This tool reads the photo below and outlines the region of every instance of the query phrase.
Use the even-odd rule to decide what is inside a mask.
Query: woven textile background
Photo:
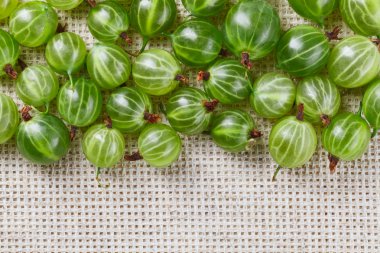
[[[380,252],[380,138],[374,138],[367,154],[360,160],[340,164],[336,174],[330,176],[326,153],[320,149],[309,164],[300,169],[281,171],[276,182],[270,181],[276,166],[269,154],[267,145],[270,128],[273,122],[257,119],[258,124],[264,135],[263,143],[250,152],[235,154],[227,153],[216,147],[207,135],[183,138],[183,151],[179,162],[164,171],[150,168],[143,162],[129,163],[124,161],[116,168],[105,172],[103,179],[111,184],[107,189],[99,188],[95,180],[95,168],[86,161],[80,147],[81,132],[76,138],[68,155],[58,163],[51,166],[39,166],[31,164],[21,157],[16,149],[14,139],[0,147],[0,252],[343,252]],[[90,49],[94,41],[86,25],[86,16],[90,6],[85,3],[73,11],[59,12],[60,22],[68,24],[67,30],[81,35]],[[280,13],[284,30],[297,24],[308,23],[293,12],[285,0],[269,0]],[[44,47],[36,49],[23,48],[21,57],[27,64],[44,63]],[[362,90],[343,92],[343,110],[357,110]],[[275,70],[273,58],[269,57],[254,65],[254,76]],[[14,83],[2,78],[0,82],[0,91],[13,96],[21,108],[21,101],[16,98]],[[329,19],[326,30],[340,24],[344,30],[343,37],[351,34],[341,20],[339,14],[335,12]],[[163,38],[157,38],[150,43],[150,47],[170,48],[170,43]],[[136,138],[127,137],[127,153],[136,149]],[[132,49],[137,50],[141,43],[140,36],[131,32],[134,43]],[[188,15],[178,0],[179,22]],[[192,85],[198,86],[194,71],[190,76]],[[131,1],[122,1],[127,8]],[[0,26],[7,30],[7,25],[2,22]],[[250,109],[246,104],[240,107]]]

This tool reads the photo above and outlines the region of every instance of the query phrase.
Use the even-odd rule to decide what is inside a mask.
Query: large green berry
[[[1,20],[10,16],[11,13],[16,9],[18,2],[18,0],[2,0],[0,3],[0,20]]]
[[[380,128],[380,80],[378,79],[371,83],[365,92],[362,102],[363,107],[362,110],[365,117],[370,124],[373,128],[378,129]]]
[[[4,94],[0,93],[0,144],[2,144],[8,141],[13,136],[17,129],[19,122],[18,108],[17,107],[13,100],[8,96]]]
[[[331,14],[338,6],[338,0],[312,0],[314,1],[306,0],[288,0],[288,1],[290,5],[297,13],[303,17],[311,20],[317,23],[322,26],[324,25],[325,18]]]
[[[5,31],[1,29],[0,30],[0,47],[1,51],[0,58],[0,77],[6,75],[12,79],[16,79],[17,77],[17,73],[14,69],[14,66],[17,62],[18,58],[20,54],[20,47],[18,43],[10,34]]]
[[[75,8],[80,5],[83,1],[84,0],[48,0],[46,1],[54,7],[61,10],[70,10]]]
[[[185,8],[193,15],[199,17],[207,17],[214,16],[221,12],[228,1],[226,0],[182,0],[182,2]]]

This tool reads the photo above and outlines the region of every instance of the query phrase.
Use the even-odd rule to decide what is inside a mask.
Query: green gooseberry
[[[233,109],[231,110],[227,110],[219,113],[213,118],[211,126],[211,135],[213,140],[216,144],[218,146],[229,152],[241,152],[247,150],[254,144],[257,139],[262,136],[261,132],[257,130],[256,125],[252,118],[247,112],[237,109]]]
[[[125,83],[129,79],[131,71],[131,63],[126,52],[121,48],[115,44],[105,43],[98,43],[91,49],[87,57],[87,69],[91,79],[95,81],[99,87],[106,90],[113,89]]]
[[[275,119],[280,118],[284,116],[290,112],[293,107],[295,101],[296,93],[296,87],[292,80],[285,75],[277,73],[267,73],[256,80],[253,85],[252,93],[250,96],[250,103],[254,110],[257,115],[264,118],[271,119]]]
[[[180,75],[181,71],[181,66],[175,58],[168,52],[164,50],[160,49],[150,49],[140,54],[136,59],[132,67],[132,71],[133,79],[138,87],[148,94],[151,95],[159,96],[167,94],[174,90],[178,85],[183,76]]]
[[[338,6],[339,0],[312,0],[314,1],[306,0],[288,0],[288,1],[290,5],[295,11],[297,13],[301,16],[307,19],[309,19],[317,23],[322,26],[324,25],[325,18],[331,14]]]
[[[0,30],[0,47],[1,51],[0,58],[0,77],[6,75],[10,78],[14,80],[17,79],[18,74],[17,73],[14,68],[14,67],[18,60],[20,53],[20,47],[18,43],[10,34],[5,31],[1,29]]]
[[[10,15],[9,28],[10,32],[19,43],[20,44],[27,47],[37,47],[47,43],[49,39],[53,37],[57,30],[58,24],[58,16],[54,9],[48,4],[44,2],[40,1],[30,1],[22,4],[18,6],[14,12]]]
[[[350,161],[358,159],[365,153],[369,146],[371,135],[371,131],[367,122],[358,115],[346,112],[339,114],[333,118],[330,124],[323,130],[321,139],[323,147],[329,152],[330,170],[333,173],[336,169],[339,160]]]
[[[334,83],[327,77],[322,76],[314,76],[308,77],[300,81],[297,87],[296,104],[304,104],[304,109],[305,119],[313,124],[321,124],[325,125],[329,124],[330,119],[334,117],[338,113],[341,103],[341,98],[340,93],[338,89]]]
[[[356,88],[367,84],[373,80],[380,73],[380,55],[376,46],[367,38],[356,34],[355,36],[349,37],[339,42],[332,51],[331,55],[329,59],[327,68],[328,68],[329,75],[333,82],[337,85],[344,88]]]
[[[57,98],[57,108],[60,115],[67,123],[73,126],[79,127],[83,127],[88,126],[95,122],[99,117],[101,113],[103,101],[102,100],[102,95],[100,90],[97,86],[92,80],[82,77],[72,82],[70,80],[64,85],[60,88]]]
[[[47,0],[48,3],[52,6],[60,10],[70,10],[75,8],[79,6],[83,1],[84,0]]]
[[[212,65],[209,68],[206,72],[202,71],[198,73],[198,81],[203,80],[204,87],[207,94],[212,98],[217,99],[220,103],[225,104],[232,104],[237,103],[243,101],[248,98],[251,92],[251,81],[249,75],[248,70],[241,65],[238,61],[229,59],[223,59],[216,62]]]
[[[10,16],[11,13],[16,9],[18,2],[18,0],[2,0],[0,3],[0,20],[4,19]]]
[[[119,130],[123,133],[130,134],[135,134],[140,133],[145,126],[149,123],[155,123],[161,118],[157,115],[152,113],[153,109],[152,102],[148,95],[139,88],[131,87],[122,87],[112,92],[107,102],[106,106],[106,110],[113,123],[113,127]]]
[[[8,96],[2,93],[0,93],[0,144],[2,144],[8,141],[15,133],[19,124],[20,120],[19,121],[18,109],[14,101]]]
[[[199,89],[191,87],[186,87],[177,90],[169,99],[166,104],[166,116],[171,126],[178,132],[188,135],[192,135],[199,134],[207,130],[210,124],[212,116],[212,112],[216,109],[218,102],[217,100],[210,100],[206,94],[206,93]]]
[[[214,16],[220,13],[224,8],[228,0],[182,0],[182,3],[186,9],[188,11],[193,15],[199,17],[207,17]]]
[[[64,32],[56,35],[49,41],[46,47],[45,54],[46,60],[50,67],[52,67],[54,71],[60,74],[66,74],[70,76],[80,71],[85,63],[87,53],[86,49],[86,45],[82,38],[78,35],[70,32]]]
[[[380,80],[376,79],[370,83],[364,94],[364,96],[362,102],[362,112],[366,119],[369,123],[374,129],[373,136],[375,135],[377,131],[380,127]]]
[[[41,65],[35,65],[28,67],[22,72],[17,80],[16,88],[16,92],[18,96],[25,104],[30,105],[35,107],[39,107],[45,105],[47,108],[49,104],[57,95],[59,90],[59,83],[57,75],[48,67]]]
[[[281,38],[277,46],[276,52],[277,66],[281,69],[296,77],[304,77],[314,75],[320,72],[326,65],[328,61],[330,53],[329,41],[325,35],[317,28],[307,25],[298,25],[288,30]]]

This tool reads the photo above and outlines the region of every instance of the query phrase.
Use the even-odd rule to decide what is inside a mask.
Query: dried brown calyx
[[[95,7],[97,3],[96,2],[95,0],[87,0],[87,2],[93,9]]]
[[[6,74],[7,74],[10,79],[15,80],[17,79],[18,75],[18,74],[15,70],[11,64],[6,64],[3,69]]]
[[[243,52],[241,56],[241,64],[247,68],[247,69],[251,70],[253,66],[252,62],[250,61],[250,57],[249,53],[245,52]]]
[[[57,29],[56,31],[57,33],[61,33],[66,32],[66,30],[68,25],[66,22],[63,26],[61,23],[58,23]]]
[[[300,121],[304,121],[304,104],[299,104],[297,108],[297,114],[296,118]]]
[[[220,50],[220,51],[219,55],[223,57],[227,57],[231,55],[230,54],[228,50],[223,48]]]
[[[28,66],[27,65],[23,60],[19,59],[18,60],[18,64],[20,67],[22,71],[26,69]]]
[[[134,152],[130,155],[125,155],[125,157],[124,157],[126,161],[138,161],[143,159],[143,158],[139,152],[137,151],[138,152]]]
[[[70,128],[70,140],[72,143],[75,138],[77,130],[77,128],[78,127],[72,126]]]
[[[127,34],[126,32],[122,32],[120,35],[120,36],[123,40],[124,41],[129,45],[132,45],[133,41]]]
[[[380,52],[380,38],[372,38],[371,40],[378,48]]]
[[[32,107],[25,105],[20,111],[22,119],[25,121],[28,121],[32,119],[32,115],[31,117],[30,112],[32,109]]]
[[[327,115],[324,114],[320,116],[320,117],[323,127],[328,127],[326,126],[330,125],[331,121],[330,117]]]
[[[263,136],[262,132],[256,129],[252,130],[250,134],[252,136],[250,137],[254,139],[261,138]]]
[[[339,37],[340,32],[341,34],[342,29],[338,26],[336,26],[336,28],[335,26],[331,32],[325,32],[325,34],[329,41],[335,40],[339,40],[343,39]]]
[[[186,76],[181,74],[177,74],[179,75],[176,75],[175,80],[181,82],[183,84],[187,85],[189,82],[189,78]]]
[[[210,78],[210,72],[204,71],[199,71],[198,75],[197,76],[197,81],[208,81]]]
[[[335,173],[337,166],[339,162],[339,158],[336,157],[331,154],[329,154],[328,157],[330,163],[329,165],[330,173],[333,174]]]
[[[161,121],[161,117],[157,114],[152,114],[147,111],[144,114],[144,120],[148,121],[147,122],[152,124],[157,123]]]
[[[219,100],[215,99],[214,99],[210,101],[203,101],[203,104],[207,111],[208,112],[213,112],[215,110],[219,103]]]
[[[104,123],[107,128],[111,129],[112,127],[112,119],[108,116],[106,116],[104,120]]]

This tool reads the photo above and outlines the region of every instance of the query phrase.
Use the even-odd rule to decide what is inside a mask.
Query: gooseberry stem
[[[124,157],[126,161],[130,161],[130,162],[142,160],[143,158],[139,152],[139,151],[135,152],[134,152],[130,155],[125,155],[125,157]]]
[[[218,105],[219,104],[219,100],[215,99],[214,99],[210,101],[203,101],[203,105],[206,109],[207,112],[210,113],[214,111]]]
[[[361,100],[359,107],[359,111],[358,109],[357,115],[361,117],[362,116],[362,112],[363,104]]]
[[[330,117],[327,115],[324,114],[320,116],[320,118],[322,122],[323,127],[328,127],[326,126],[330,125],[331,121]]]
[[[145,51],[145,49],[150,39],[151,38],[146,37],[143,37],[143,43],[142,47],[139,52],[139,54],[140,54]]]
[[[250,57],[249,53],[245,52],[244,51],[241,55],[241,64],[248,69],[251,70],[253,66],[252,62],[250,61]]]
[[[275,182],[278,174],[281,170],[283,168],[280,166],[278,166],[272,178],[272,181]]]
[[[166,109],[164,104],[162,102],[160,103],[159,104],[159,108],[160,112],[164,114],[165,115],[167,115]]]
[[[333,174],[335,173],[336,169],[337,166],[339,162],[339,158],[336,157],[331,154],[329,154],[328,157],[330,163],[329,165],[330,173]]]
[[[73,84],[74,84],[72,75],[70,74],[68,74],[68,75],[70,82],[70,87],[73,88]]]
[[[197,81],[208,81],[210,78],[210,72],[204,71],[199,71],[198,75],[197,76]]]
[[[70,140],[72,143],[75,138],[77,130],[77,128],[78,127],[72,126],[70,128]]]
[[[377,136],[379,129],[375,128],[374,127],[372,134],[371,133],[371,138],[373,138]]]
[[[300,121],[304,121],[304,103],[303,105],[302,103],[298,105],[297,109],[298,111],[297,110],[297,114],[296,118]]]
[[[49,112],[50,107],[50,103],[46,103],[45,106],[45,113],[44,111],[45,114]]]
[[[177,76],[176,74],[175,80],[181,82],[183,84],[188,84],[189,82],[188,76],[187,78],[185,75],[179,74]]]
[[[31,109],[32,111],[32,107],[30,106],[25,105],[20,111],[22,119],[26,122],[32,119],[32,116],[30,114]]]
[[[147,122],[152,124],[157,123],[161,121],[161,117],[157,114],[152,114],[147,111],[144,114],[144,120],[148,121]]]
[[[87,0],[87,2],[92,8],[96,7],[96,1],[94,0]]]
[[[7,74],[10,79],[15,80],[17,79],[18,75],[18,73],[16,72],[11,64],[7,64],[3,67],[5,68],[3,69],[6,74]]]
[[[28,67],[26,63],[22,60],[19,58],[18,60],[18,64],[20,67],[22,71],[26,69]]]
[[[335,26],[331,32],[325,32],[325,34],[329,41],[336,40],[340,40],[343,38],[338,37],[342,30],[339,26]]]
[[[98,167],[96,169],[96,178],[95,178],[98,184],[98,187],[101,188],[108,188],[110,187],[110,183],[107,179],[107,184],[104,186],[101,181],[101,169],[102,168]]]

